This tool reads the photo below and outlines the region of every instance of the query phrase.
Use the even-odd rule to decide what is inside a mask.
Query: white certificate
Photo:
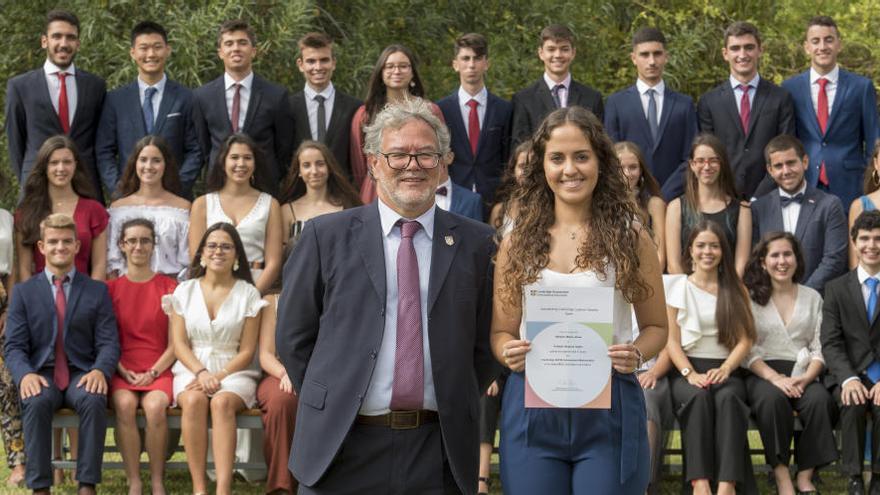
[[[607,353],[613,337],[614,287],[545,287],[531,284],[525,288],[526,337],[531,343],[531,349],[526,356],[525,373],[525,407],[544,408],[611,408],[611,361]]]

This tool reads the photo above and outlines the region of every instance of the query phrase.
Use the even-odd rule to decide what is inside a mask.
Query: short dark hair
[[[835,21],[829,16],[819,15],[813,17],[808,21],[806,29],[809,30],[810,27],[817,26],[829,27],[834,29],[837,36],[840,37],[840,31]]]
[[[727,40],[731,37],[737,37],[749,35],[755,36],[758,46],[761,46],[762,40],[758,28],[754,25],[745,21],[738,21],[729,25],[724,32],[724,46],[727,46]]]
[[[766,164],[769,165],[771,161],[770,155],[774,153],[785,151],[793,149],[796,153],[798,157],[802,159],[807,155],[804,147],[800,140],[793,136],[784,134],[775,137],[769,141],[764,150],[764,156]]]
[[[240,19],[232,19],[223,22],[220,26],[219,29],[217,41],[218,46],[220,46],[222,40],[222,36],[227,33],[238,31],[243,31],[247,34],[252,46],[256,46],[256,36],[254,31],[247,21]]]
[[[488,57],[488,42],[485,36],[478,33],[468,33],[460,36],[455,40],[454,49],[454,56],[457,56],[459,52],[462,48],[469,48],[473,50],[474,54],[478,57]]]
[[[74,26],[79,33],[80,27],[80,23],[78,17],[74,14],[66,10],[58,9],[53,9],[46,14],[44,29],[44,34],[48,34],[48,27],[53,22],[60,21],[68,23]]]
[[[571,29],[564,25],[560,24],[551,24],[543,29],[540,34],[541,42],[541,47],[547,40],[558,41],[569,41],[574,47],[575,41],[575,36]]]
[[[131,45],[134,46],[136,38],[141,35],[154,34],[160,35],[165,43],[168,41],[167,32],[163,26],[153,21],[142,21],[135,25],[131,32],[130,39]]]
[[[634,48],[639,44],[649,42],[660,42],[665,48],[666,44],[666,38],[660,29],[653,27],[642,27],[633,34],[632,43],[632,47]]]
[[[298,58],[302,58],[302,50],[305,48],[309,48],[318,49],[328,47],[331,49],[331,56],[336,57],[333,53],[333,39],[325,33],[319,32],[308,32],[299,39],[297,43],[300,53]]]
[[[864,211],[857,217],[852,226],[850,234],[853,241],[855,241],[859,230],[865,230],[870,231],[876,229],[880,229],[880,210],[872,210],[870,211]]]

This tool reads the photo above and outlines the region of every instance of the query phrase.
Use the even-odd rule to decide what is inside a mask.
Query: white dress
[[[108,271],[118,271],[120,276],[126,272],[126,263],[117,242],[123,225],[126,221],[136,218],[144,218],[153,222],[155,229],[156,241],[150,267],[154,272],[175,275],[182,281],[190,263],[188,248],[189,210],[170,206],[130,205],[109,208],[108,262]]]
[[[261,193],[251,210],[241,219],[237,225],[227,216],[222,207],[218,193],[207,193],[206,198],[206,218],[208,227],[218,222],[225,222],[234,225],[241,239],[249,263],[264,262],[265,240],[267,227],[271,206],[272,196],[267,193]],[[252,277],[256,281],[261,273],[262,269],[251,269]]]
[[[190,341],[194,355],[212,374],[220,372],[233,357],[238,353],[241,335],[247,318],[256,316],[267,303],[261,299],[260,294],[254,286],[242,280],[237,280],[218,310],[215,319],[210,319],[204,296],[198,278],[180,283],[172,294],[163,297],[163,308],[168,315],[172,311],[184,318],[187,336]],[[253,407],[256,401],[256,387],[261,374],[254,361],[243,370],[229,374],[221,382],[220,392],[226,391],[234,393],[240,397],[248,408]],[[182,362],[177,361],[172,368],[173,376],[173,394],[175,399],[196,376]]]

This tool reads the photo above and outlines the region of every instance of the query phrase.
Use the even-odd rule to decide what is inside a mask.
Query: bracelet
[[[198,378],[199,375],[203,372],[207,372],[208,370],[207,368],[203,368],[201,369],[195,373],[195,377]]]
[[[640,369],[643,366],[645,362],[643,355],[639,348],[633,344],[633,348],[638,357],[638,361],[636,369]]]

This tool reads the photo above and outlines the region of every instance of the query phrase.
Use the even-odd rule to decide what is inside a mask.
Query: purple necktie
[[[423,343],[418,262],[413,243],[413,237],[422,226],[416,221],[402,221],[398,222],[401,229],[401,239],[397,256],[397,282],[398,288],[397,327],[394,376],[391,403],[391,410],[418,410],[423,407],[424,385]]]

